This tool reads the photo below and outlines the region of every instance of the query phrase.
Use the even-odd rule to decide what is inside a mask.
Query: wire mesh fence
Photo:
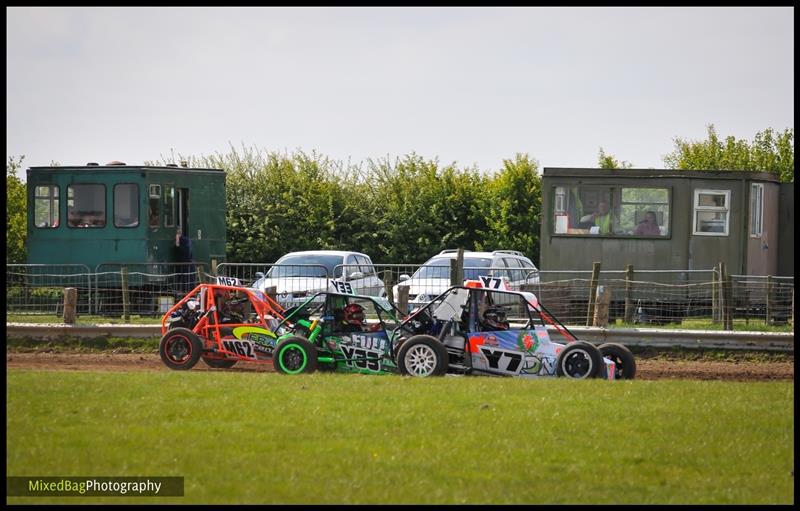
[[[639,325],[657,325],[695,320],[709,320],[729,326],[725,321],[756,322],[781,325],[793,321],[794,277],[732,275],[725,281],[717,270],[693,271],[652,270],[620,271],[531,271],[501,267],[476,267],[424,266],[420,264],[337,265],[331,268],[321,265],[277,265],[273,263],[223,263],[212,269],[200,263],[116,263],[99,265],[93,270],[84,265],[7,265],[7,314],[62,314],[65,287],[74,287],[78,291],[77,313],[119,317],[129,314],[155,317],[164,313],[199,282],[209,282],[218,275],[238,278],[242,285],[270,292],[284,308],[299,304],[318,291],[348,290],[362,295],[384,297],[409,311],[430,301],[459,279],[476,279],[481,276],[502,277],[510,290],[532,291],[551,312],[567,325],[591,325],[599,289],[608,300],[608,321]]]

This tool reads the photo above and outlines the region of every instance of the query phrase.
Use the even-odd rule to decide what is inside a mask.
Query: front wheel
[[[557,359],[556,375],[579,379],[592,378],[597,377],[601,372],[604,364],[602,356],[598,348],[592,344],[585,341],[574,341],[566,346],[561,352]]]
[[[181,327],[168,330],[161,340],[159,346],[159,351],[161,358],[165,365],[171,369],[178,370],[187,370],[192,368],[200,359],[203,347],[202,342],[198,336],[192,331]]]
[[[313,373],[317,368],[317,353],[315,348],[310,342],[303,338],[298,336],[294,336],[281,341],[276,347],[273,353],[273,363],[274,367],[278,372],[291,375],[305,373]]]
[[[401,374],[419,377],[436,376],[442,376],[447,372],[448,362],[448,355],[445,346],[435,338],[427,335],[418,335],[410,338],[403,343],[398,352],[396,362]]]
[[[598,346],[602,356],[611,360],[615,363],[615,379],[633,379],[636,372],[636,366],[635,359],[631,351],[625,345],[614,343],[608,343]]]

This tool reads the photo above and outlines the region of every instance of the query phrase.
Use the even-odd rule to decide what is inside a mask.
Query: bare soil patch
[[[637,379],[648,380],[679,379],[751,381],[794,380],[794,361],[739,361],[677,360],[637,358]],[[9,352],[7,354],[7,370],[26,369],[70,371],[170,371],[161,361],[157,353],[71,352],[50,352],[46,351],[26,352]],[[231,369],[212,369],[201,361],[191,371],[272,372],[274,367],[269,363],[239,362]]]

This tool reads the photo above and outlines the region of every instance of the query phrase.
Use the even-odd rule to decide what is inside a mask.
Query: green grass
[[[6,498],[9,503],[163,502],[182,503],[625,503],[670,504],[793,503],[794,382],[747,383],[680,381],[580,381],[453,377],[430,379],[330,374],[290,377],[267,373],[197,372],[109,373],[11,370],[7,372],[7,476],[185,476],[184,498]]]

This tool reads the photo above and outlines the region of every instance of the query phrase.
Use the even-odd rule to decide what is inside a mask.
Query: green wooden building
[[[28,209],[27,222],[28,264],[83,264],[93,271],[100,265],[118,265],[124,263],[171,263],[176,261],[175,236],[179,228],[192,240],[193,262],[210,265],[212,259],[222,262],[225,258],[226,234],[226,200],[224,171],[217,169],[189,168],[172,164],[164,166],[127,165],[117,161],[102,165],[32,167],[27,170]]]

